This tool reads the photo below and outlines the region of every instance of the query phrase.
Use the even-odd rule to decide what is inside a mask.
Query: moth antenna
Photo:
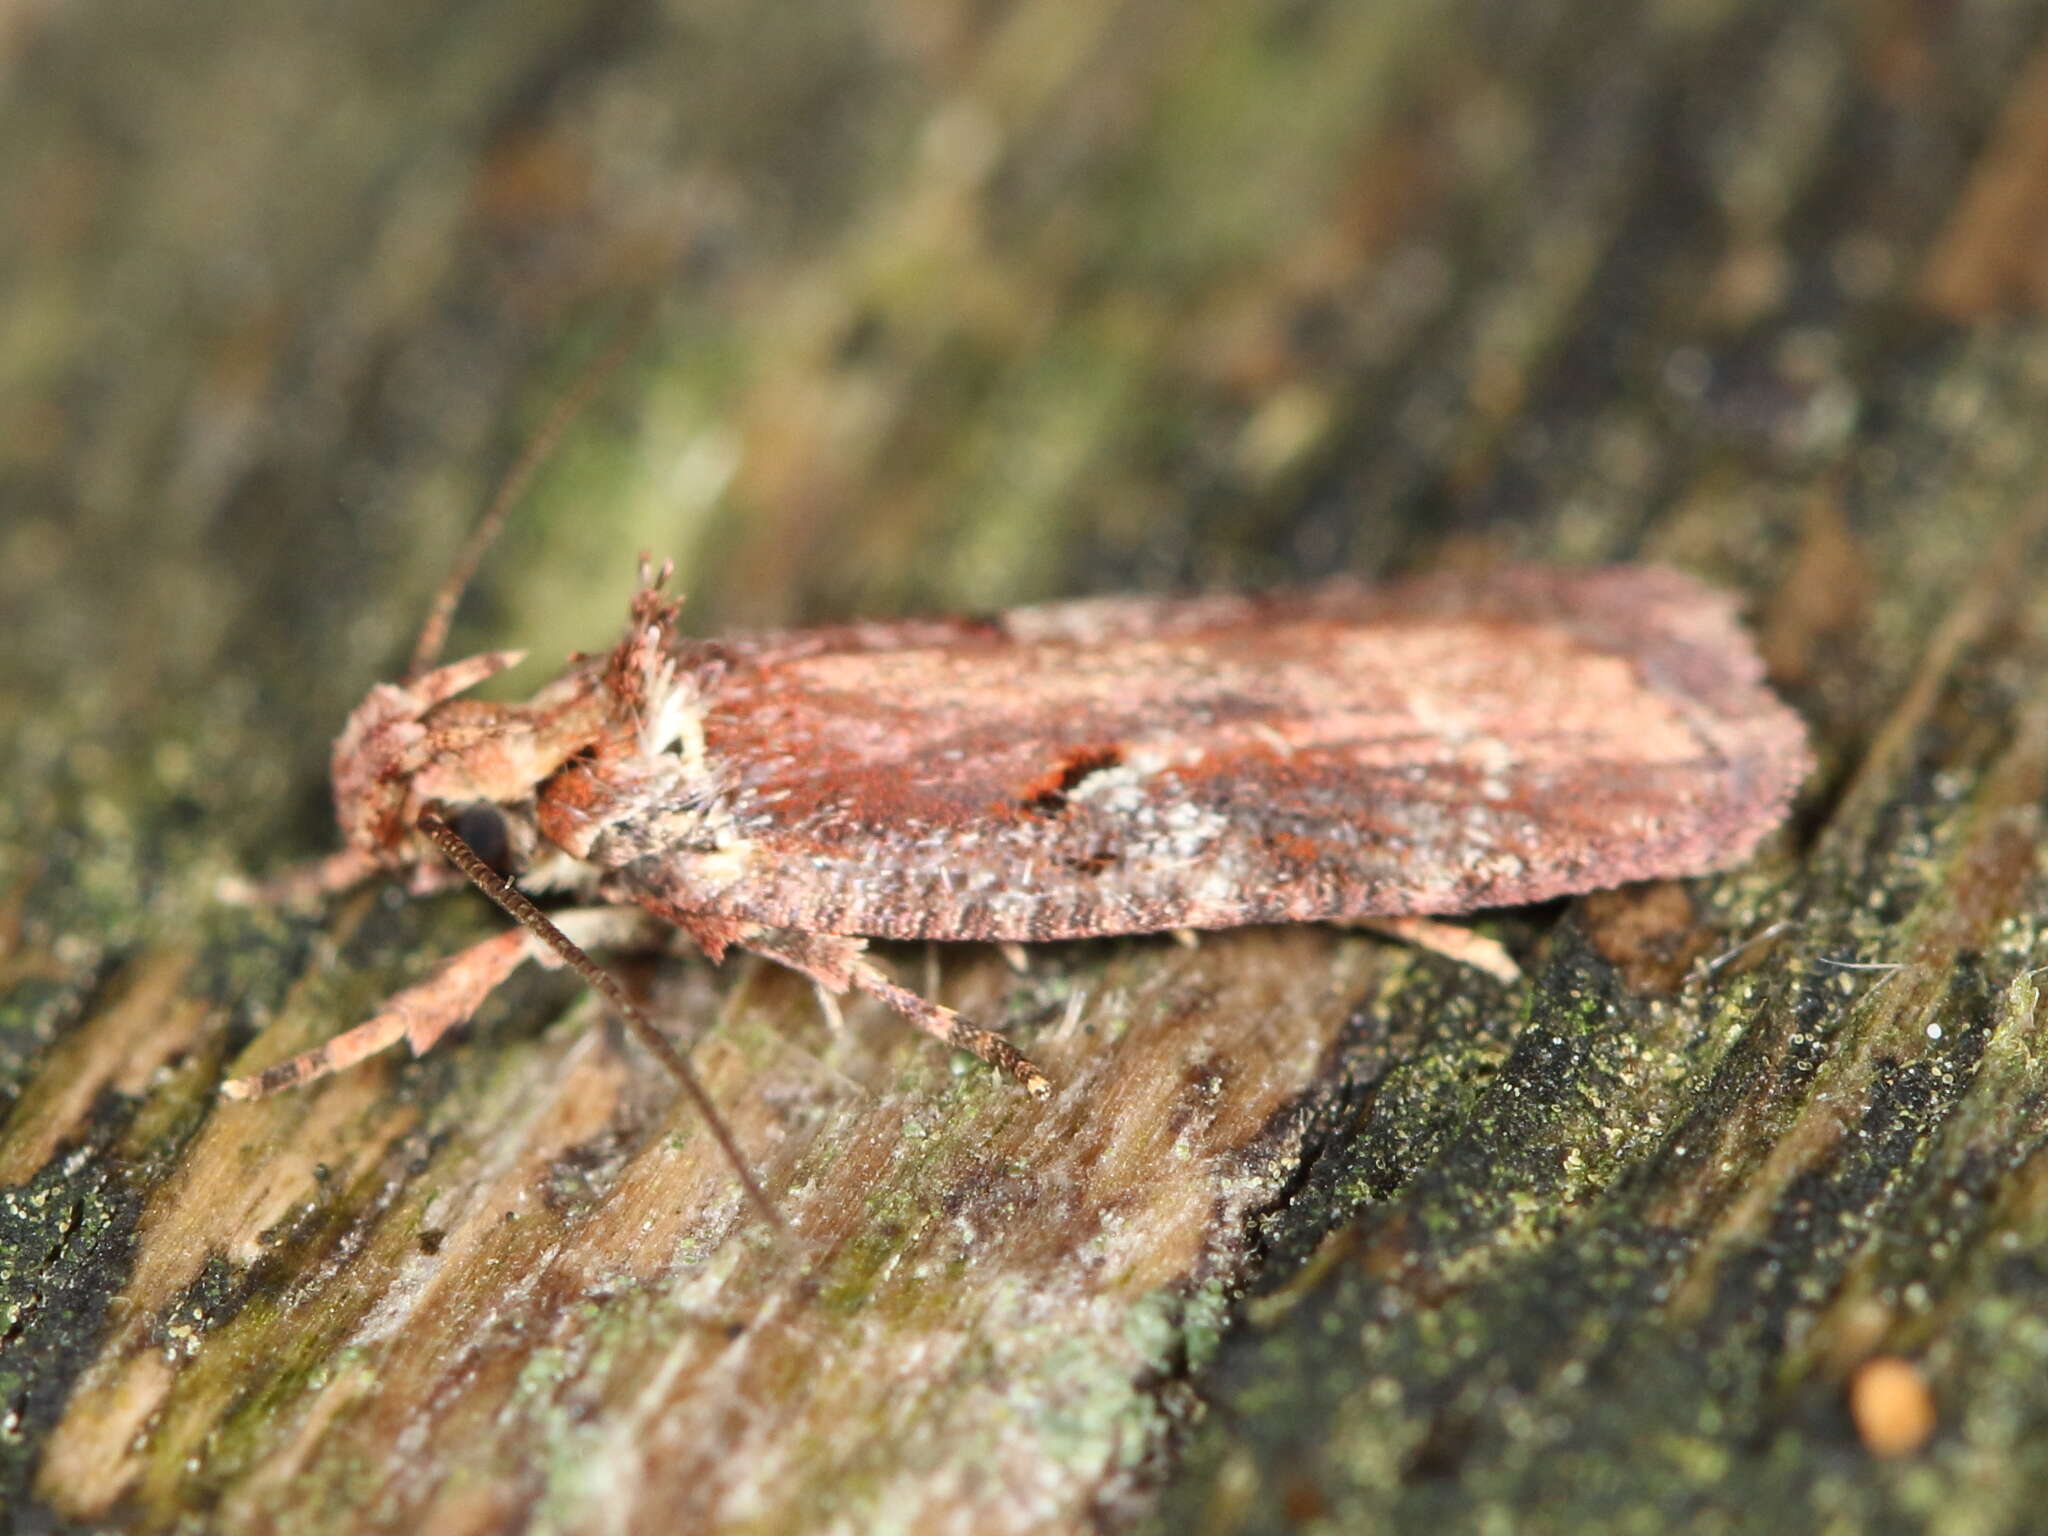
[[[486,553],[501,532],[513,506],[517,504],[570,425],[585,410],[598,391],[642,339],[648,302],[643,300],[621,324],[618,335],[559,400],[501,480],[488,505],[472,527],[432,603],[417,640],[404,680],[410,683],[433,667],[443,650],[456,608]]]
[[[495,873],[441,815],[429,809],[421,814],[417,826],[465,876],[509,916],[526,928],[609,1002],[640,1041],[678,1081],[732,1167],[749,1202],[780,1239],[789,1240],[789,1228],[754,1177],[734,1137],[687,1059],[647,1017],[612,975],[597,964],[524,895]]]

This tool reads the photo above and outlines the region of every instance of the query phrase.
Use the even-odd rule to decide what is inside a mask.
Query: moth
[[[476,702],[466,691],[520,659],[510,650],[437,665],[447,607],[435,614],[407,679],[373,688],[334,743],[331,778],[344,849],[270,889],[324,894],[383,873],[433,891],[466,874],[525,925],[460,952],[365,1023],[302,1055],[224,1085],[231,1098],[257,1097],[349,1065],[402,1039],[423,1053],[527,959],[575,964],[619,1006],[706,1108],[685,1063],[583,951],[624,917],[655,918],[716,960],[738,949],[806,975],[827,996],[866,991],[948,1045],[967,1049],[1042,1096],[1048,1078],[1008,1041],[890,979],[864,952],[869,939],[1035,941],[1270,923],[1422,919],[1719,869],[1742,860],[1779,820],[1810,765],[1802,722],[1770,692],[1729,598],[1669,568],[1511,568],[1370,586],[1347,580],[1259,595],[1075,600],[996,614],[696,637],[645,566],[624,634],[606,654],[577,657],[524,704]],[[568,912],[545,917],[503,877],[565,897]]]

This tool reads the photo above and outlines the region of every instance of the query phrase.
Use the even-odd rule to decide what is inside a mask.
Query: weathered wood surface
[[[0,33],[0,614],[0,1499],[15,1530],[1358,1529],[2029,1528],[2048,1461],[2048,1070],[2035,968],[2048,964],[2048,518],[2040,498],[2048,376],[2038,232],[2048,200],[2048,7],[1724,5],[676,5],[479,2],[448,6],[27,8]],[[312,917],[219,908],[217,878],[324,851],[324,744],[363,687],[394,669],[467,517],[584,357],[649,294],[645,344],[572,435],[474,594],[457,645],[527,644],[540,667],[612,637],[640,548],[675,556],[704,627],[1509,558],[1661,558],[1747,593],[1779,684],[1812,722],[1823,762],[1792,825],[1741,873],[1489,918],[1531,973],[1515,990],[1361,936],[1306,930],[1051,947],[1017,977],[989,950],[890,950],[889,963],[1026,1040],[1063,1086],[1042,1109],[861,1006],[834,1037],[801,987],[765,969],[659,961],[629,971],[695,1053],[805,1244],[776,1254],[663,1082],[559,979],[520,986],[453,1046],[252,1107],[221,1104],[218,1079],[330,1033],[496,919],[476,900],[363,894]],[[1903,1356],[1932,1391],[1932,1439],[1881,1459],[1851,1421],[1849,1384],[1877,1356]]]

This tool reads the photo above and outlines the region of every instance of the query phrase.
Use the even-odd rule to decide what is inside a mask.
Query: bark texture
[[[1711,1529],[2035,1529],[2048,1454],[2048,1057],[2042,1048],[2048,810],[2048,333],[2048,8],[2038,4],[1147,3],[513,0],[313,7],[20,8],[0,30],[0,1024],[0,1517],[13,1530],[332,1531]],[[1739,873],[1488,916],[1529,974],[1514,988],[1366,935],[1295,928],[1038,947],[1020,976],[988,947],[885,948],[898,974],[1018,1037],[1060,1082],[1042,1107],[861,1005],[838,1032],[776,971],[659,960],[624,968],[694,1055],[803,1242],[778,1252],[669,1088],[566,981],[520,982],[459,1041],[252,1106],[220,1102],[221,1078],[334,1033],[497,921],[478,899],[365,891],[314,914],[223,908],[218,880],[326,852],[325,743],[367,685],[393,674],[475,507],[583,365],[623,323],[644,339],[550,463],[457,624],[456,651],[525,645],[536,673],[614,638],[640,549],[675,558],[699,628],[974,608],[1066,595],[1549,561],[1662,560],[1746,595],[1778,686],[1811,723],[1821,763],[1788,827]]]

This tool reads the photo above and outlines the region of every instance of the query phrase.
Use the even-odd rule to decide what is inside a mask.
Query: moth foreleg
[[[416,1055],[430,1048],[449,1029],[471,1016],[487,995],[529,956],[527,933],[515,928],[454,954],[423,981],[392,996],[375,1017],[299,1055],[257,1073],[228,1080],[220,1088],[225,1097],[241,1100],[260,1098],[344,1069],[407,1039]]]
[[[552,969],[562,963],[524,929],[511,929],[454,954],[424,980],[392,996],[374,1017],[310,1050],[259,1072],[227,1080],[220,1088],[224,1096],[239,1100],[258,1099],[345,1069],[404,1040],[417,1057],[433,1047],[449,1030],[471,1018],[489,995],[529,958]],[[627,939],[644,921],[637,911],[595,908],[560,913],[557,921],[587,947],[605,946]]]
[[[882,1001],[946,1045],[967,1051],[1007,1074],[1037,1098],[1048,1095],[1052,1084],[1042,1071],[1002,1036],[971,1024],[954,1011],[892,982],[863,955],[864,940],[840,935],[828,935],[762,927],[742,931],[735,940],[740,947],[767,957],[810,978],[823,992],[864,991]]]

